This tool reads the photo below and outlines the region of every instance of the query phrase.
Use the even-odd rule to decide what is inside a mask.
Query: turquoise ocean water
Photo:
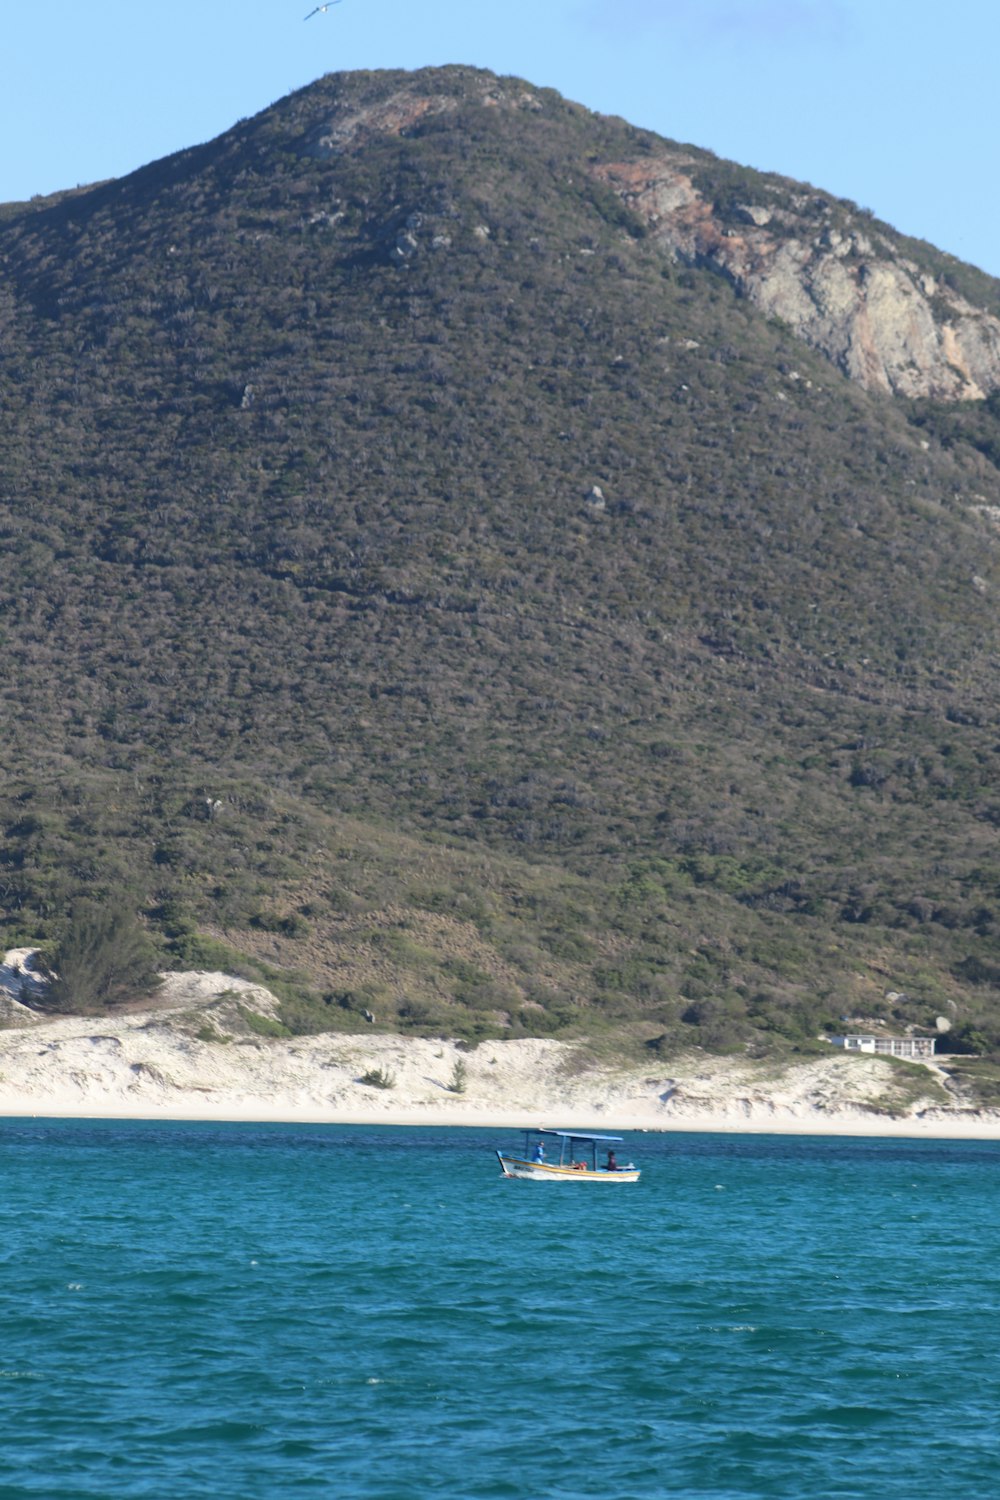
[[[502,1181],[492,1150],[517,1138],[484,1130],[0,1121],[0,1497],[112,1497],[426,1496],[630,1500],[651,1497],[873,1497],[902,1500],[943,1492],[957,1500],[1000,1495],[1000,1258],[997,1253],[1000,1145],[693,1135],[633,1135],[627,1150],[645,1171],[638,1187],[581,1187]]]

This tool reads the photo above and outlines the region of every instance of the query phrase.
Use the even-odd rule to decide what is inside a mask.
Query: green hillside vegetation
[[[804,1049],[848,1015],[922,1026],[948,1015],[958,1046],[1000,1052],[997,539],[986,507],[1000,504],[997,400],[960,408],[890,402],[854,387],[710,273],[669,263],[589,168],[652,148],[655,138],[522,83],[449,68],[430,73],[330,76],[213,142],[116,181],[0,215],[0,527],[8,581],[0,606],[3,761],[0,914],[7,942],[58,944],[82,896],[139,913],[161,962],[243,972],[275,984],[291,1030],[373,1025],[457,1036],[626,1033],[639,1044]],[[326,146],[331,124],[409,93],[458,100],[454,108]],[[738,197],[740,171],[703,153],[701,187]]]

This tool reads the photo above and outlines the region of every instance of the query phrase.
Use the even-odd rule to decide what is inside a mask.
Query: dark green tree
[[[73,910],[52,959],[54,976],[46,997],[46,1007],[62,1012],[83,1013],[103,1010],[152,993],[162,983],[156,971],[152,944],[135,914],[121,901],[114,901],[104,906],[87,901]]]

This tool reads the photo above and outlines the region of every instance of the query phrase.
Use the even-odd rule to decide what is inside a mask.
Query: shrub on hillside
[[[42,1003],[49,1009],[72,1013],[99,1011],[152,993],[162,983],[155,966],[153,946],[135,914],[120,902],[107,904],[85,903],[76,908],[67,922],[52,958],[53,978]]]

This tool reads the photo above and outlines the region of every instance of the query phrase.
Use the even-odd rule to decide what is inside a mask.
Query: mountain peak
[[[502,79],[488,71],[456,66],[423,69],[417,72],[339,73],[328,75],[292,98],[321,117],[306,130],[306,153],[318,157],[331,156],[378,136],[406,134],[424,120],[453,112],[470,103],[496,109],[543,111],[542,92],[518,79]]]
[[[765,314],[779,320],[850,379],[871,391],[950,402],[981,400],[1000,388],[1000,283],[919,242],[908,240],[852,203],[778,175],[760,173],[591,113],[549,89],[473,67],[454,65],[416,71],[332,72],[275,106],[298,151],[311,158],[331,160],[363,150],[381,137],[414,138],[472,106],[524,116],[529,133],[556,117],[579,128],[575,165],[614,192],[668,260],[715,272]]]

